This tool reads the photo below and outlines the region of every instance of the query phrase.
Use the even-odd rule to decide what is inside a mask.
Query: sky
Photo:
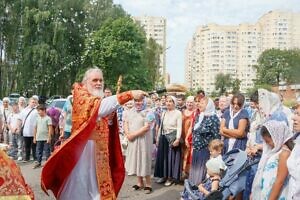
[[[169,47],[166,52],[167,73],[169,73],[171,78],[171,83],[184,83],[184,73],[185,51],[187,45],[198,27],[206,24],[213,23],[224,25],[237,25],[241,23],[249,23],[253,24],[264,14],[272,10],[278,10],[294,12],[300,12],[300,0],[114,0],[114,4],[120,4],[129,15],[136,16],[154,16],[165,17],[167,20],[167,47]]]

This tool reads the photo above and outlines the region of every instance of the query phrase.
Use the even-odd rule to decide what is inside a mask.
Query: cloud
[[[250,23],[254,23],[264,14],[271,10],[284,10],[296,12],[300,12],[299,0],[114,0],[114,3],[119,4],[130,14],[134,16],[144,15],[153,16],[161,16],[167,18],[167,46],[172,47],[167,50],[167,71],[170,73],[172,82],[184,82],[184,53],[186,46],[191,39],[198,26],[207,24],[208,23],[214,23],[226,25],[235,25],[246,22]]]

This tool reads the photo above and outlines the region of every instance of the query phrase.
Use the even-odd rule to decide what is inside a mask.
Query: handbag
[[[169,146],[173,146],[172,145],[176,139],[177,130],[173,130],[173,131],[167,134],[164,134],[169,144]]]
[[[169,144],[169,147],[173,147],[173,144],[176,139],[177,131],[178,130],[175,130],[171,131],[171,132],[167,134],[163,134],[167,140]],[[165,113],[162,119],[161,126],[161,135],[163,132],[163,122],[165,115]],[[183,141],[181,137],[180,140],[180,144],[184,142]]]
[[[27,115],[25,119],[23,124],[20,129],[20,135],[23,136],[23,132],[25,124],[25,123],[27,119],[30,114],[35,108],[33,108]]]

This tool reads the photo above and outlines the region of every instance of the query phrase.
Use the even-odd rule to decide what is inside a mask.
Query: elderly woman
[[[287,161],[287,165],[290,176],[289,187],[289,192],[287,200],[288,199],[300,199],[300,175],[299,171],[300,161],[300,139],[299,135],[300,133],[300,104],[298,104],[295,109],[294,115],[293,118],[293,129],[296,134],[294,136],[295,140],[294,141],[295,145]]]
[[[152,135],[150,131],[151,124],[154,119],[151,121],[146,118],[150,114],[145,110],[146,106],[146,99],[135,99],[134,102],[134,109],[128,110],[124,120],[124,131],[125,135],[128,139],[128,143],[126,159],[125,166],[128,175],[137,175],[137,184],[133,186],[133,190],[139,190],[143,188],[147,194],[152,192],[151,182],[151,178],[152,154]],[[143,178],[145,178],[145,185],[144,183]]]
[[[9,130],[7,122],[8,122],[8,119],[12,112],[12,107],[10,105],[10,99],[8,97],[4,97],[3,99],[3,103],[2,108],[0,108],[2,112],[3,117],[2,122],[3,120],[3,126],[0,127],[0,130],[2,127],[2,131],[1,129],[0,132],[2,135],[0,135],[0,143],[2,140],[5,144],[9,144],[10,137]]]
[[[194,98],[193,96],[189,96],[186,100],[186,108],[182,113],[183,118],[182,125],[182,133],[181,137],[184,142],[186,138],[187,137],[190,126],[191,126],[193,114],[195,109],[195,105]],[[190,167],[189,159],[190,147],[189,148],[186,144],[182,144],[182,148],[183,164],[182,174],[183,178],[187,178],[189,173]]]
[[[210,98],[204,97],[199,101],[198,107],[200,114],[196,117],[194,127],[193,125],[192,133],[193,149],[192,162],[190,171],[190,175],[189,177],[190,181],[197,185],[199,185],[206,177],[206,169],[205,164],[208,160],[210,156],[208,146],[211,141],[215,139],[220,139],[219,130],[220,122],[216,113],[214,103]]]
[[[176,98],[172,96],[167,96],[166,101],[166,107],[167,109],[162,115],[161,121],[162,120],[158,137],[159,138],[158,143],[158,147],[157,158],[155,167],[154,176],[160,178],[156,183],[161,183],[165,182],[165,186],[170,186],[175,182],[179,182],[181,177],[181,170],[182,166],[180,141],[182,129],[182,113],[178,110],[175,109],[176,103]],[[174,140],[170,140],[173,136]]]
[[[230,108],[225,111],[222,117],[221,123],[220,130],[221,135],[224,136],[224,150],[223,152],[225,153],[235,148],[242,149],[240,150],[244,150],[246,149],[247,137],[247,133],[249,129],[249,118],[248,113],[243,107],[245,99],[243,95],[241,94],[237,94],[232,97],[231,102]]]
[[[219,99],[219,111],[218,109],[217,114],[219,118],[220,120],[222,116],[225,111],[229,106],[229,102],[227,97],[225,96],[220,96]]]
[[[20,97],[19,97],[18,101],[19,109],[20,113],[26,106],[26,99],[22,96]]]
[[[288,171],[286,162],[290,154],[290,150],[283,144],[291,137],[291,133],[285,122],[273,120],[265,122],[261,129],[261,133],[263,140],[263,153],[261,159],[259,163],[257,172],[254,179],[252,189],[252,199],[255,200],[257,199],[262,200],[276,200],[278,199],[283,200],[287,199],[288,189]]]

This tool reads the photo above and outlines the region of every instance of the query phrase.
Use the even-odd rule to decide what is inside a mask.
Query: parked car
[[[63,98],[59,98],[61,99],[56,99],[52,100],[50,104],[49,103],[47,107],[49,107],[47,108],[54,107],[59,108],[61,111],[67,99]]]
[[[13,104],[15,102],[17,102],[20,96],[20,94],[18,93],[12,93],[7,97],[10,99],[10,103]]]
[[[50,104],[54,99],[61,99],[64,97],[61,95],[54,95],[50,97],[46,100],[46,104]]]

